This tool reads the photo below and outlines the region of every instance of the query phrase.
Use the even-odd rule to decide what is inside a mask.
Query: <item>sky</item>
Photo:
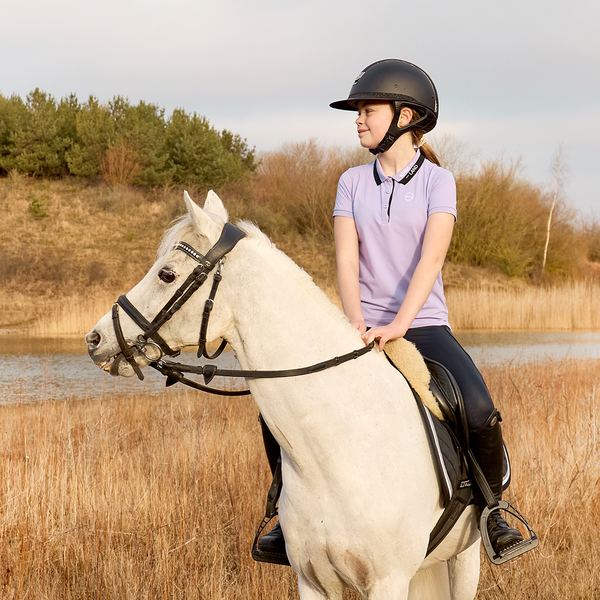
[[[136,104],[141,100],[158,105],[169,114],[176,108],[206,116],[214,127],[238,133],[260,152],[278,149],[283,143],[315,139],[324,146],[359,147],[353,112],[331,110],[328,103],[346,98],[356,75],[371,63],[386,58],[400,58],[420,65],[434,80],[441,100],[438,126],[429,136],[432,141],[451,135],[475,161],[492,159],[519,160],[524,178],[552,189],[551,165],[560,146],[563,152],[565,200],[586,218],[600,217],[598,182],[600,119],[600,4],[596,0],[542,1],[429,0],[423,3],[398,0],[210,0],[105,0],[96,3],[83,0],[3,0],[0,15],[0,94],[23,97],[37,87],[58,99],[73,92],[83,102],[92,94],[103,103],[120,94]]]

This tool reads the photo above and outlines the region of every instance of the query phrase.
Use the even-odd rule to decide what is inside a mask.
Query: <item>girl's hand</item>
[[[367,329],[366,325],[364,321],[365,320],[354,320],[349,323],[361,333],[361,335],[364,335]]]
[[[406,332],[406,329],[393,322],[385,326],[375,327],[362,334],[362,338],[366,345],[370,344],[374,340],[379,340],[378,346],[380,351],[383,351],[386,342],[393,339],[402,338]]]

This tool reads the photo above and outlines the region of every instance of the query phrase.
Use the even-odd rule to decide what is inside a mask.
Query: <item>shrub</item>
[[[111,185],[123,184],[124,185],[131,185],[142,170],[141,161],[139,155],[127,140],[121,139],[119,143],[109,146],[100,162],[102,176],[105,182]]]
[[[290,228],[302,235],[317,234],[332,240],[333,234],[333,222],[332,215],[339,177],[347,168],[370,161],[374,158],[367,152],[360,150],[350,150],[344,151],[337,147],[325,148],[314,139],[307,142],[285,144],[280,150],[263,154],[255,182],[253,199],[256,206],[283,217]],[[270,223],[258,220],[259,225],[268,231]],[[281,222],[280,219],[270,218],[271,222]]]
[[[545,241],[550,202],[544,191],[519,177],[519,164],[496,160],[484,162],[478,171],[457,175],[457,204],[458,218],[448,256],[449,260],[480,266],[492,264],[510,277],[523,277],[539,274]],[[553,222],[546,268],[550,273],[565,274],[571,273],[577,260],[578,251],[574,242],[575,234],[571,216],[564,206],[557,205]]]
[[[48,209],[48,200],[46,196],[38,196],[34,194],[30,194],[28,198],[28,211],[32,217],[36,220],[41,220],[46,218],[49,216]]]

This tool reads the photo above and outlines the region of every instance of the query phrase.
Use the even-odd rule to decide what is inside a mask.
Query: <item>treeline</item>
[[[35,177],[58,178],[68,175],[87,179],[100,177],[108,183],[153,187],[171,184],[192,185],[201,188],[218,188],[256,169],[255,151],[238,135],[226,130],[216,131],[205,117],[176,108],[169,117],[156,105],[142,101],[134,106],[125,98],[117,95],[105,105],[92,95],[84,104],[73,94],[58,101],[48,94],[36,88],[24,101],[16,95],[9,97],[0,96],[0,175],[15,170]]]

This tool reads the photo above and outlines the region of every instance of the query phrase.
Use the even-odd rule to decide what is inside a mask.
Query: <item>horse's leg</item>
[[[476,594],[480,575],[480,540],[478,540],[468,548],[448,561],[448,568],[452,600],[473,600]]]
[[[418,571],[410,582],[408,600],[421,600],[425,599],[446,600],[451,600],[451,596],[448,569],[448,564],[444,561],[436,564],[426,569]]]
[[[298,583],[299,595],[301,600],[342,600],[343,596],[344,588],[342,585],[332,587],[330,586],[326,589],[320,589],[299,574],[298,577]]]
[[[391,575],[383,579],[376,582],[370,587],[367,598],[370,600],[408,600],[409,596],[409,581],[404,577],[395,577]]]

